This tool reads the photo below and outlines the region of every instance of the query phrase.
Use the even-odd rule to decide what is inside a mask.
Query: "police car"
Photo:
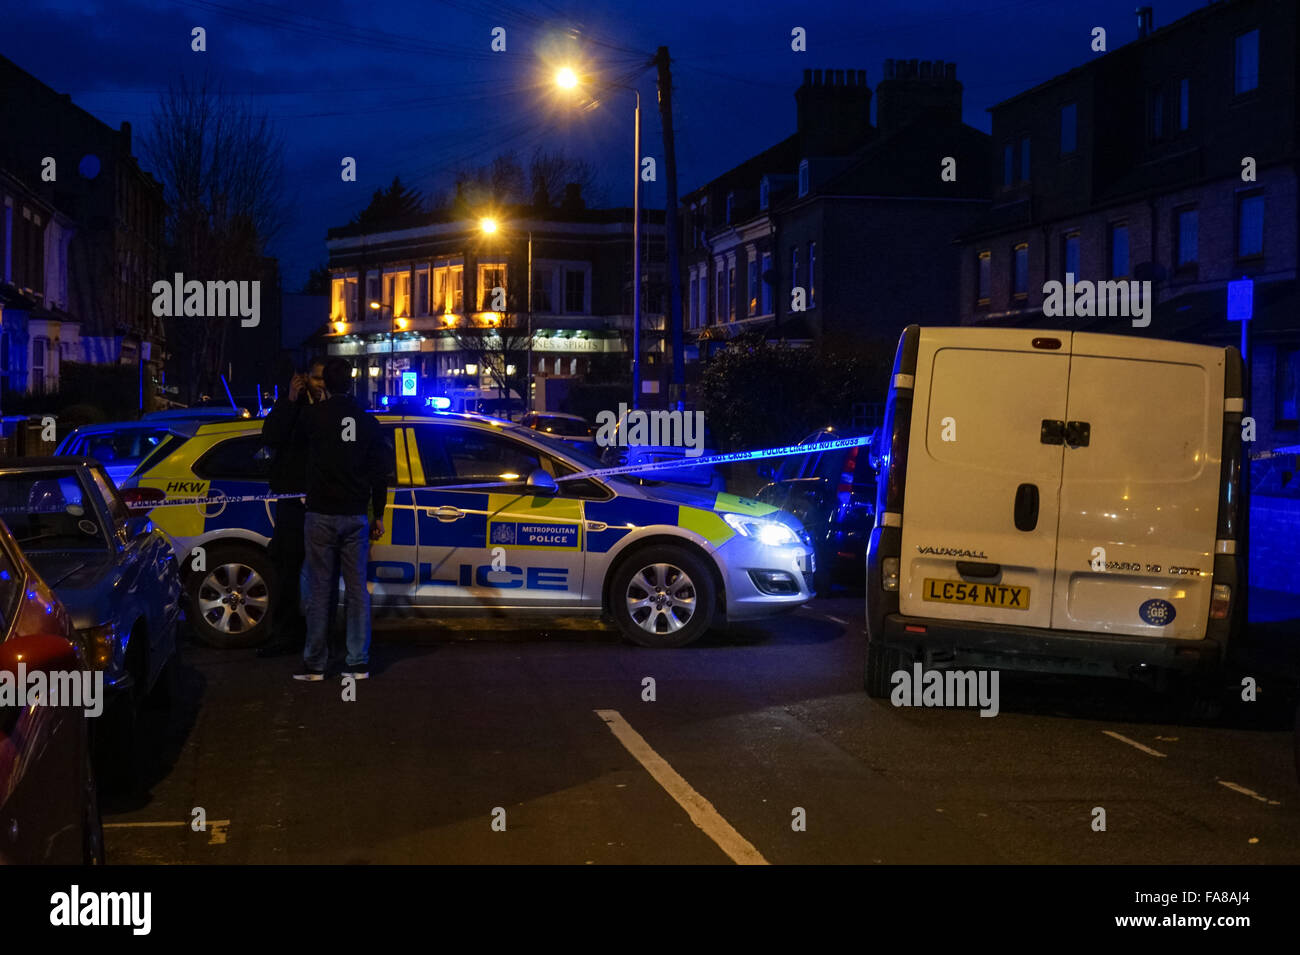
[[[697,640],[714,622],[756,619],[796,608],[810,599],[814,550],[798,520],[773,506],[737,496],[620,476],[604,479],[566,478],[601,466],[593,457],[511,422],[474,414],[376,415],[393,457],[383,537],[371,546],[368,574],[375,617],[463,613],[558,616],[610,613],[624,635],[643,646],[680,647]],[[261,452],[260,420],[203,424],[189,438],[178,436],[157,449],[128,480],[122,495],[137,507],[200,496],[205,502],[153,507],[149,517],[170,536],[186,570],[191,619],[200,640],[218,647],[250,646],[266,640],[272,612],[271,563],[266,553],[275,520],[272,501],[222,503],[222,498],[267,494],[269,462]],[[504,487],[440,490],[439,485],[500,484]]]

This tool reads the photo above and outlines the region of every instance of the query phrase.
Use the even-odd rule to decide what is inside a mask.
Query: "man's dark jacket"
[[[264,421],[262,432],[263,445],[274,452],[269,479],[270,490],[274,493],[286,493],[305,492],[307,488],[308,446],[305,413],[312,406],[305,388],[293,402],[286,395],[278,399]]]
[[[308,512],[336,515],[365,515],[370,506],[376,518],[383,518],[388,485],[388,450],[377,421],[349,395],[335,395],[304,410],[308,446],[306,508]]]

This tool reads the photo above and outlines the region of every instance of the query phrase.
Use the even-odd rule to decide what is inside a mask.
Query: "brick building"
[[[1255,282],[1250,357],[1252,390],[1249,412],[1258,422],[1252,482],[1259,512],[1251,540],[1262,543],[1288,536],[1272,516],[1288,509],[1266,497],[1300,498],[1294,455],[1271,456],[1275,450],[1300,444],[1300,319],[1296,291],[1300,119],[1296,109],[1298,26],[1297,5],[1247,0],[1211,4],[1161,29],[1152,28],[1150,8],[1141,9],[1135,40],[992,107],[994,196],[989,213],[962,238],[960,282],[962,323],[1072,328],[1220,344],[1237,344],[1241,325],[1227,320],[1227,283],[1247,276]],[[1043,317],[1044,283],[1064,280],[1067,273],[1088,281],[1150,281],[1154,302],[1149,327],[1136,328],[1123,317]],[[1260,586],[1300,591],[1295,546],[1287,559],[1252,552],[1252,579]]]

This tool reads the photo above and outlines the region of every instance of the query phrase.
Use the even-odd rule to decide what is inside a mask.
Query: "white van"
[[[1125,336],[1025,329],[908,327],[900,338],[886,412],[877,522],[868,546],[866,689],[874,697],[888,696],[893,672],[919,662],[927,668],[986,668],[1158,679],[1179,670],[1194,683],[1218,673],[1230,638],[1244,622],[1245,543],[1239,518],[1243,363],[1237,350]]]

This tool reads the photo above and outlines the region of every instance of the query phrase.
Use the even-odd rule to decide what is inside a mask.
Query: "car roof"
[[[511,427],[516,428],[521,427],[515,422],[486,415],[452,412],[433,412],[422,414],[383,412],[367,412],[383,423],[429,423],[453,421],[495,428]],[[213,436],[250,434],[260,431],[264,419],[253,418],[227,421],[203,422],[194,431],[195,436]]]
[[[165,419],[140,419],[142,420],[119,422],[105,422],[82,425],[74,429],[70,434],[80,435],[129,430],[166,430],[173,429],[178,422],[174,420],[169,421]]]
[[[527,413],[536,417],[543,417],[558,418],[586,422],[586,419],[579,415],[558,412],[546,411],[532,411]]]

